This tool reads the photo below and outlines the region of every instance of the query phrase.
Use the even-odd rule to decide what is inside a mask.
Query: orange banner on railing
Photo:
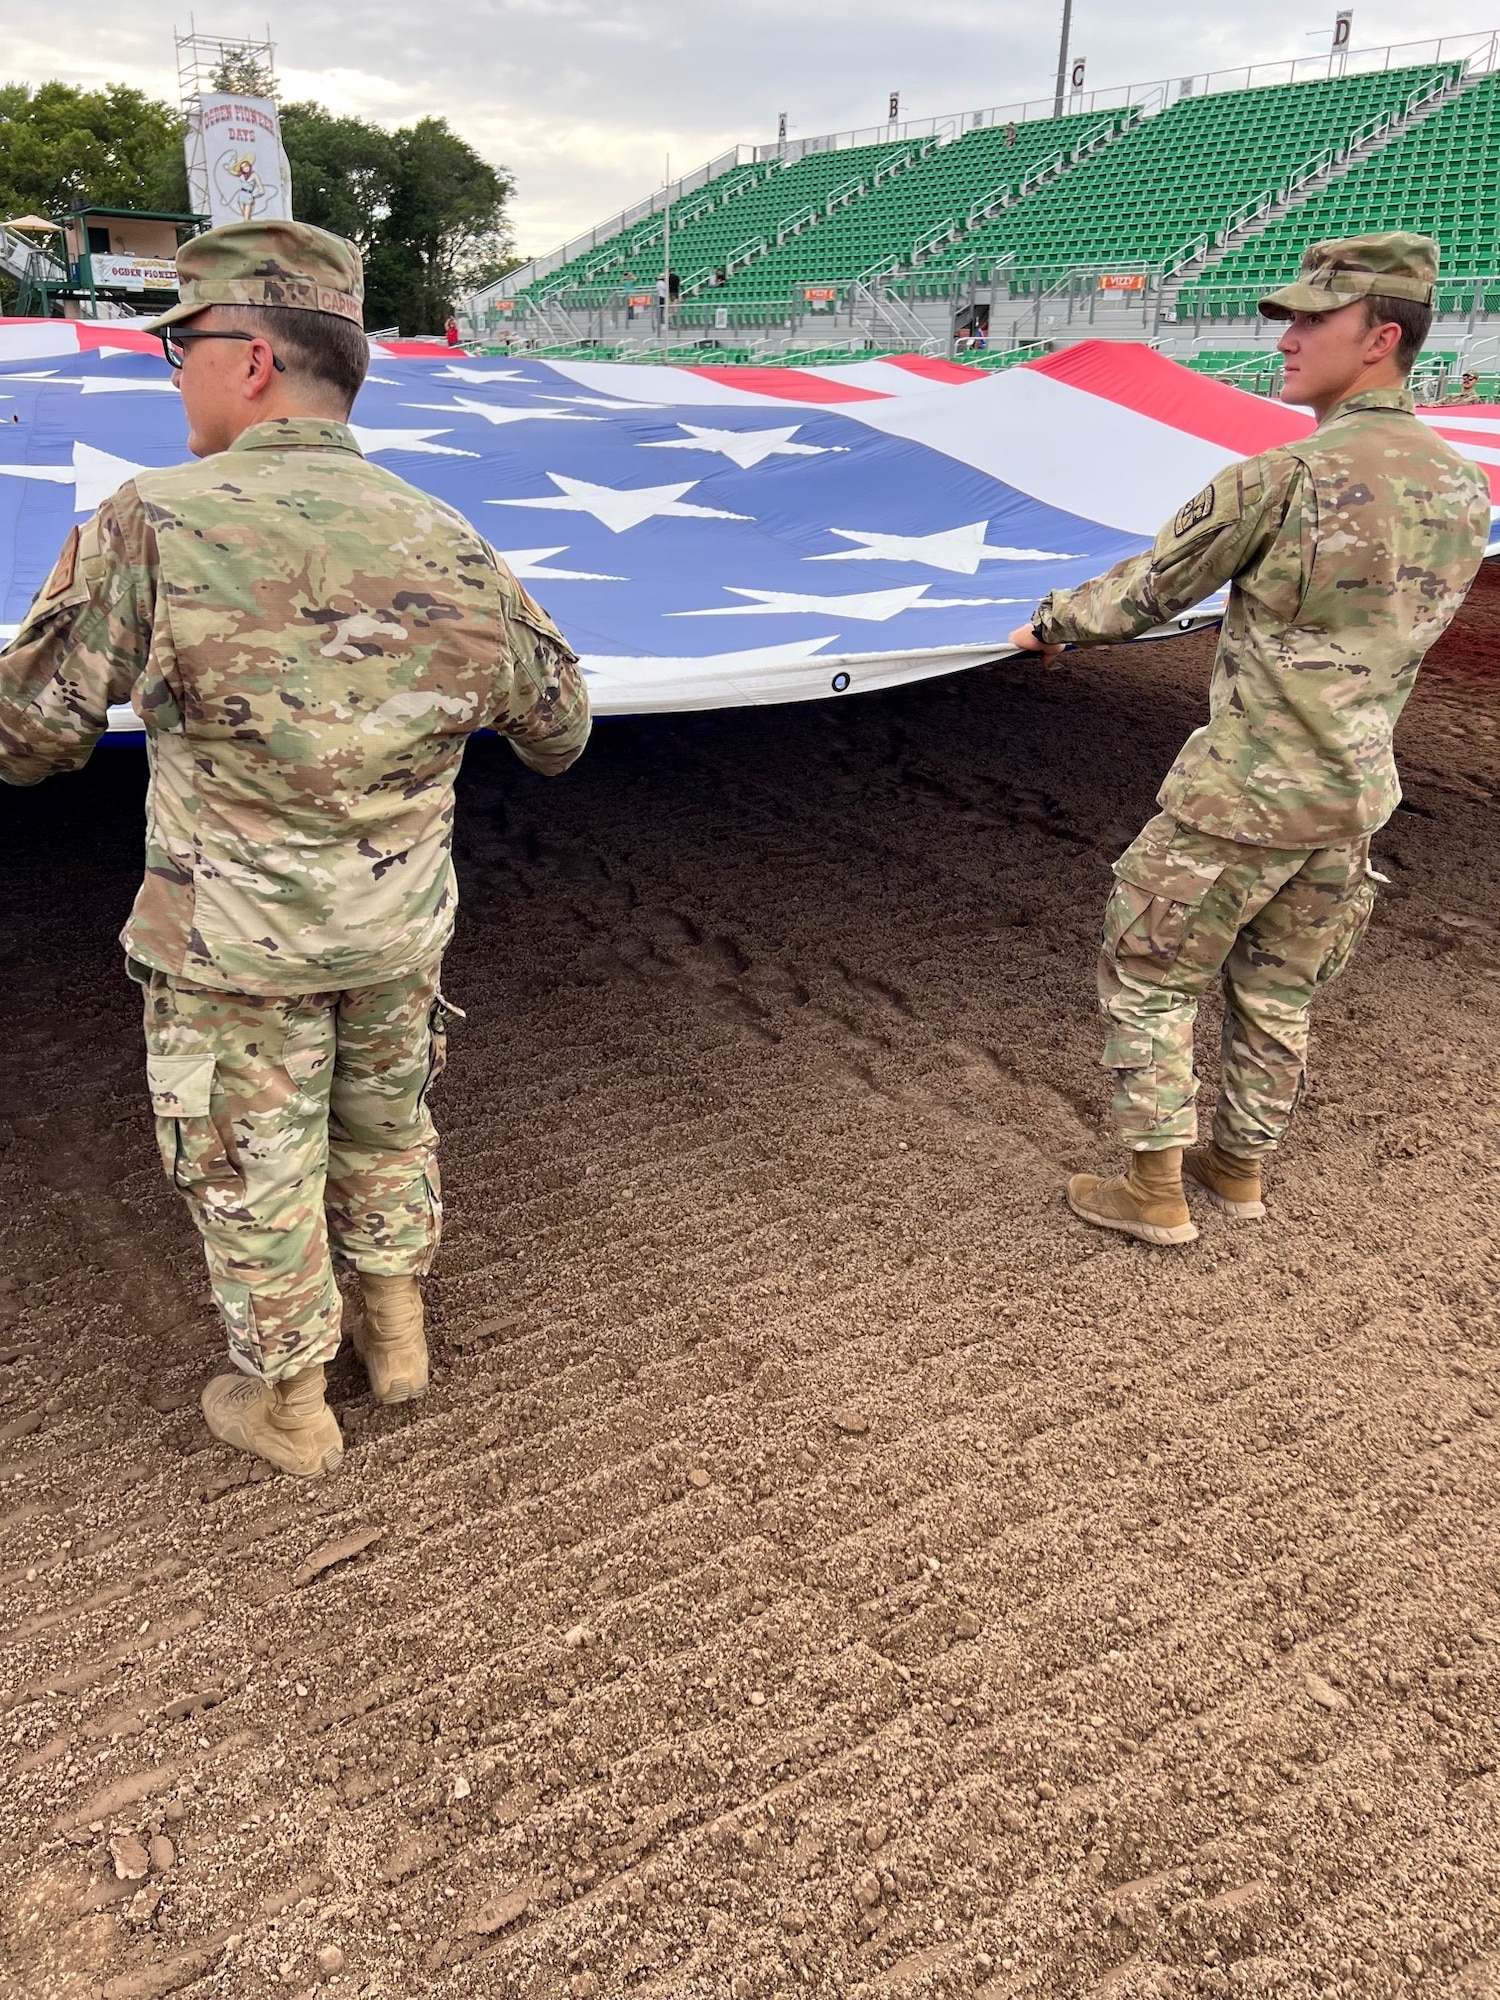
[[[1125,273],[1123,274],[1100,274],[1096,280],[1096,288],[1101,291],[1142,291],[1146,289],[1147,277],[1145,273]]]

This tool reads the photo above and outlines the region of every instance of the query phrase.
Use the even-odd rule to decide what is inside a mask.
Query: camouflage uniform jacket
[[[561,634],[461,514],[365,460],[344,424],[300,418],[255,425],[221,455],[129,480],[72,536],[0,664],[0,777],[22,785],[83,764],[105,726],[108,705],[129,699],[145,729],[149,760],[145,878],[121,938],[131,958],[193,983],[252,994],[287,995],[370,984],[436,958],[452,930],[456,896],[450,852],[455,780],[468,734],[487,724],[510,736],[523,761],[542,773],[562,772],[581,752],[590,729],[584,680]]]
[[[1490,527],[1490,495],[1485,477],[1417,418],[1406,390],[1369,390],[1336,407],[1309,437],[1229,466],[1162,529],[1151,550],[1074,589],[1052,593],[1038,606],[1034,629],[1047,641],[1097,645],[1136,637],[1231,584],[1212,680],[1209,722],[1189,737],[1158,796],[1165,811],[1205,833],[1259,845],[1305,849],[1345,842],[1384,825],[1400,798],[1392,733],[1424,655],[1455,615],[1484,554]]]

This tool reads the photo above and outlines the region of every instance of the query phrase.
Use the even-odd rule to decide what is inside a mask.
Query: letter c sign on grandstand
[[[1081,92],[1084,87],[1086,68],[1086,58],[1079,57],[1073,61],[1070,74],[1071,89],[1076,92]]]

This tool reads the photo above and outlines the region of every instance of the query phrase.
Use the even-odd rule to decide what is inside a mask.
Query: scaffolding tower
[[[215,79],[228,64],[241,63],[247,71],[253,68],[263,80],[264,87],[245,94],[277,96],[279,87],[275,74],[275,51],[268,23],[263,41],[244,36],[232,37],[199,33],[192,16],[187,34],[174,33],[176,49],[181,109],[191,118],[198,96],[219,89]]]
[[[279,85],[275,73],[275,49],[267,23],[264,39],[199,33],[192,14],[187,34],[174,32],[178,74],[180,106],[186,122],[185,147],[191,206],[206,215],[211,211],[208,162],[201,121],[201,98],[220,89],[219,79],[227,69],[241,71],[233,87],[251,96],[279,97]],[[254,78],[255,88],[246,90],[245,83]]]

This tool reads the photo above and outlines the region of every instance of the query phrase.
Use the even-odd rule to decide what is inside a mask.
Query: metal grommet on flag
[[[831,687],[834,692],[841,693],[849,688],[851,681],[851,676],[846,671],[841,671],[832,678]]]

